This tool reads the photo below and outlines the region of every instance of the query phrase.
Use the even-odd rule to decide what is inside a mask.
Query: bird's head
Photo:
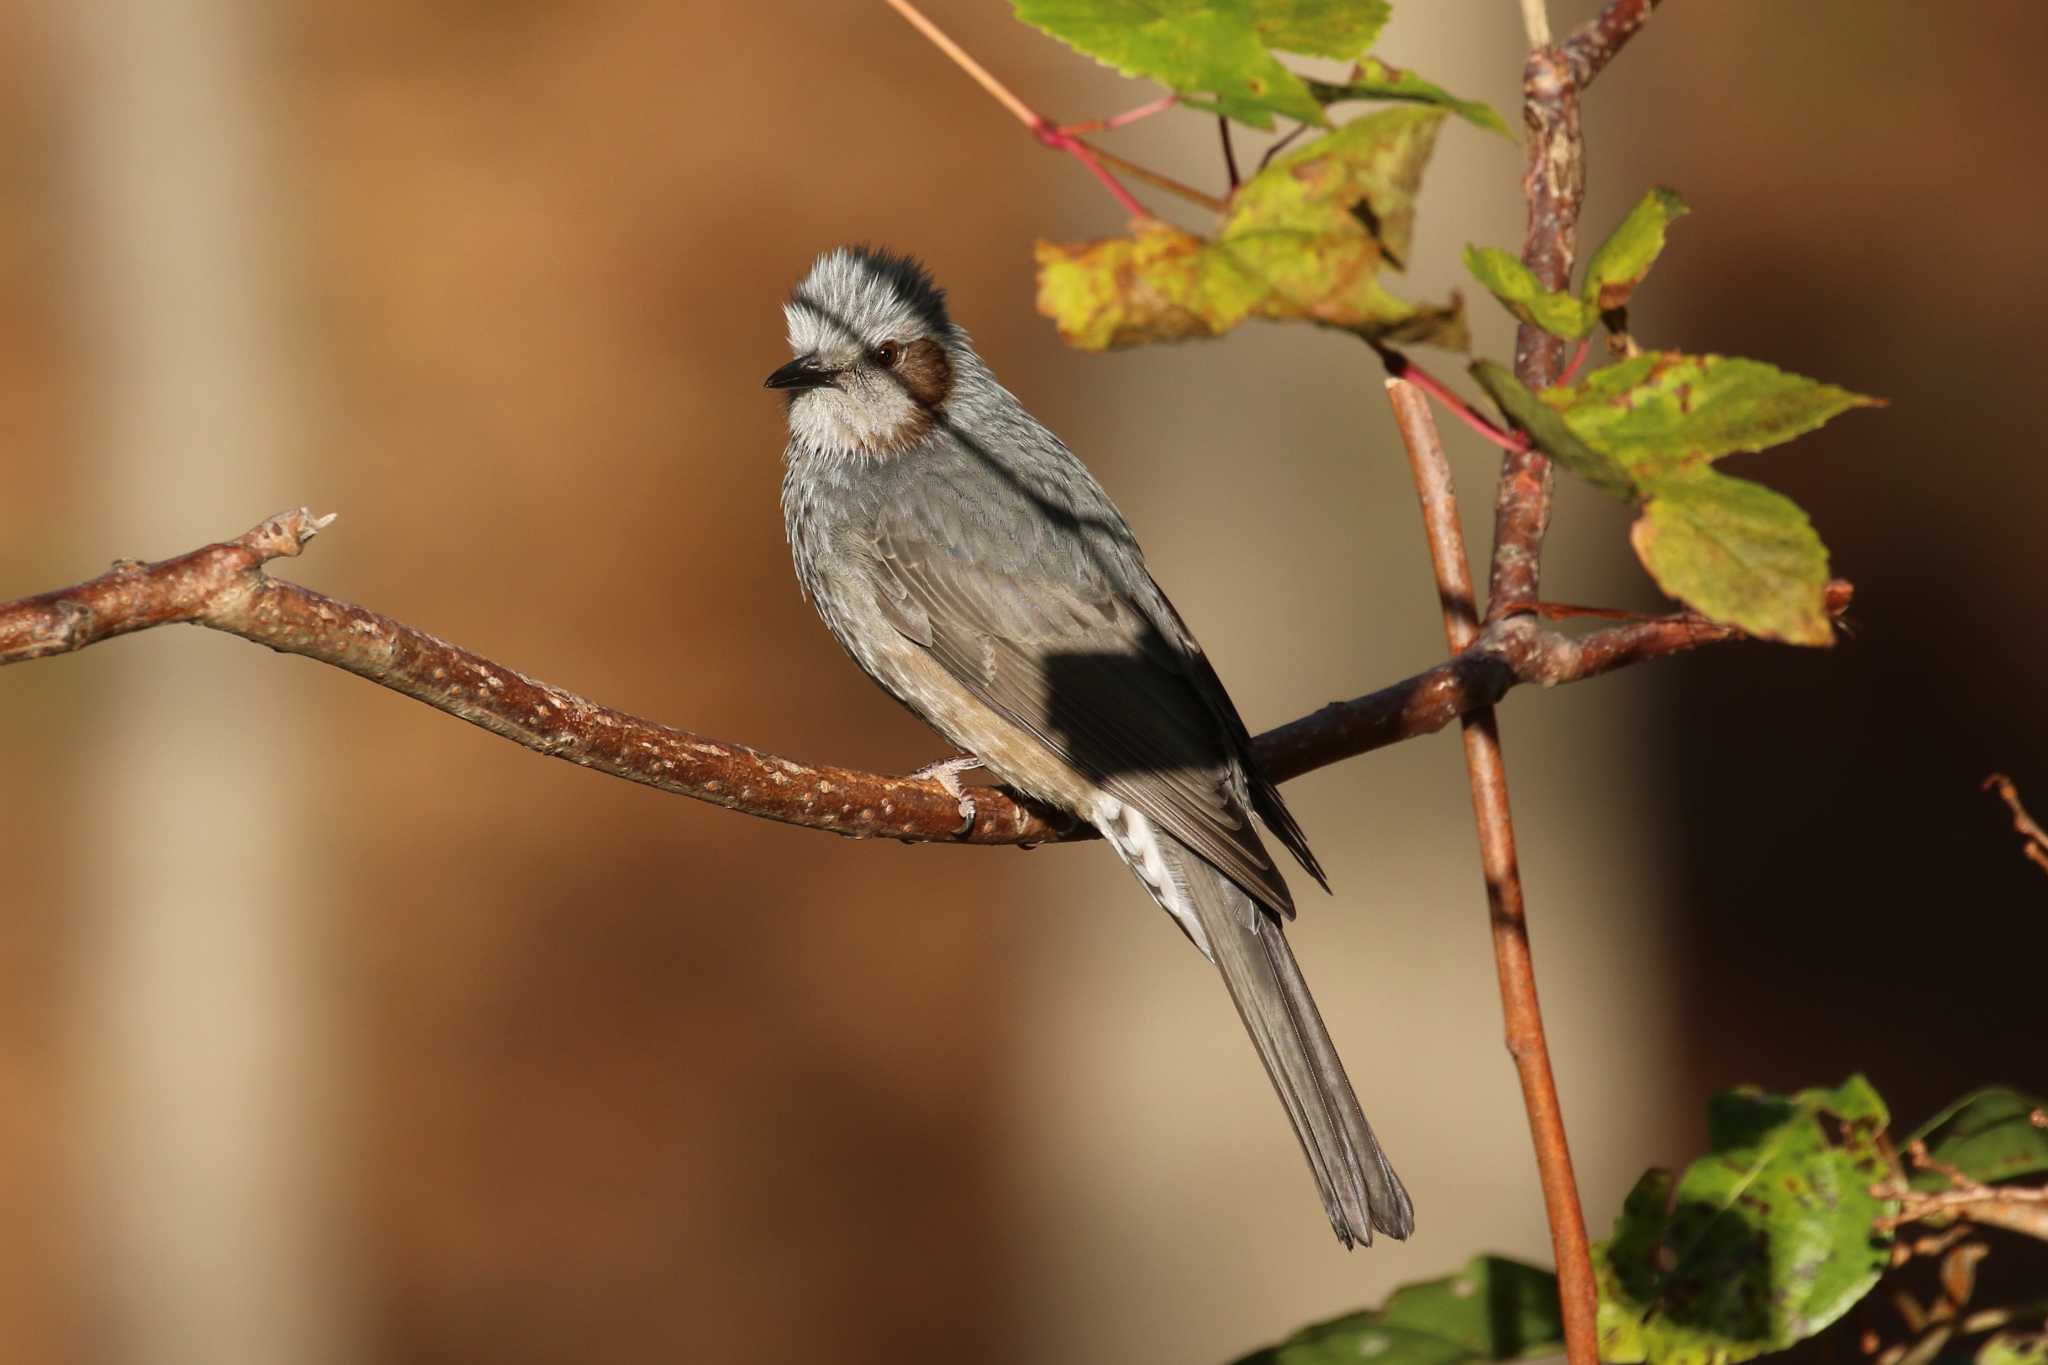
[[[865,247],[839,247],[820,256],[784,308],[793,359],[768,377],[764,386],[788,393],[791,432],[815,451],[883,456],[909,448],[929,433],[942,414],[954,384],[956,347],[966,343],[947,317],[943,294],[920,265],[908,258]]]

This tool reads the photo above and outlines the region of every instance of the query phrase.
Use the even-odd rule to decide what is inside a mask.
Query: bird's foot
[[[976,816],[976,805],[960,780],[959,773],[981,766],[981,761],[972,753],[963,753],[949,759],[929,764],[908,775],[911,779],[936,781],[955,800],[963,822],[956,835],[964,835],[972,831]]]

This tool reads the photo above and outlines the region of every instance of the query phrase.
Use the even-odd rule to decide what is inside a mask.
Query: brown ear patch
[[[909,394],[920,406],[929,410],[938,408],[949,394],[952,382],[952,367],[943,347],[936,341],[926,338],[912,342],[903,348],[893,372]]]

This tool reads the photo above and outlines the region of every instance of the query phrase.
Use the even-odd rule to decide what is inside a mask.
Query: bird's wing
[[[1145,574],[1137,556],[1073,533],[1046,532],[1034,551],[1007,554],[1001,566],[973,556],[965,546],[974,536],[937,533],[943,522],[900,503],[871,527],[873,564],[882,612],[902,635],[920,646],[972,695],[1046,744],[1058,757],[1118,799],[1139,809],[1277,913],[1292,914],[1288,889],[1257,837],[1246,811],[1238,741],[1202,689],[1215,678],[1184,641],[1165,639],[1150,613],[1111,585],[1110,557],[1125,570]]]

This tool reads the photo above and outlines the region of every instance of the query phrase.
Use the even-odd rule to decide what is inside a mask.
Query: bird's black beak
[[[815,353],[792,360],[769,375],[764,382],[764,388],[801,391],[824,387],[836,387],[836,379],[839,372],[824,365]]]

